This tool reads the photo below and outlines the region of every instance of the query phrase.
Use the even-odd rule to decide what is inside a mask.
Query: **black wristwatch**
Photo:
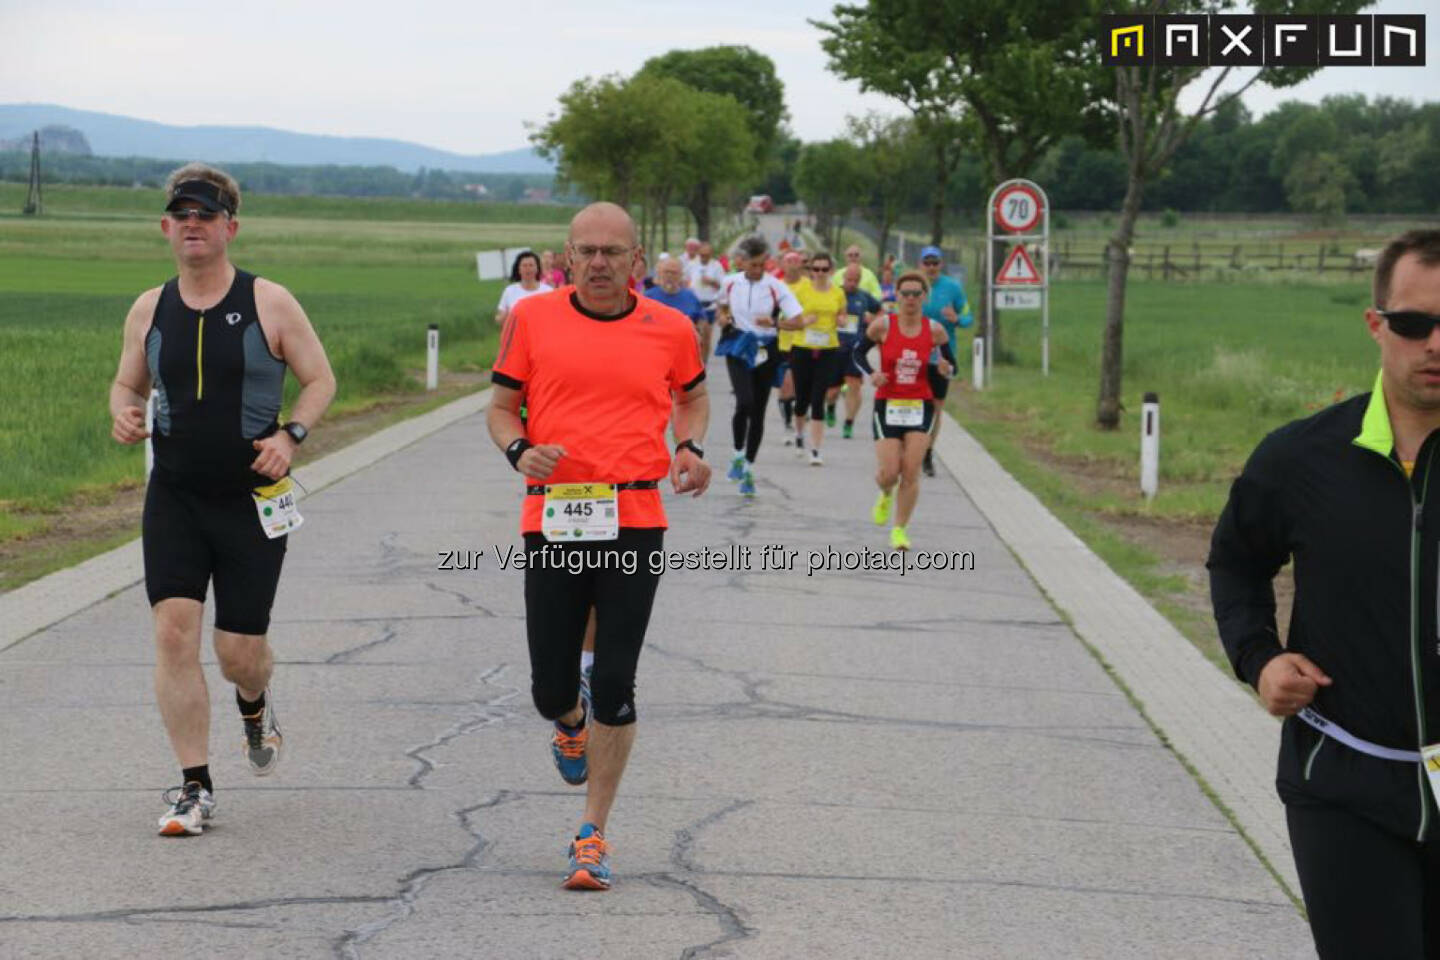
[[[703,449],[696,445],[692,440],[688,439],[676,444],[676,454],[682,449],[688,449],[694,453],[700,459],[704,460],[704,453]]]
[[[296,445],[302,444],[308,435],[308,430],[304,425],[297,421],[289,421],[280,428],[291,437]]]
[[[518,464],[521,457],[526,450],[530,449],[533,445],[527,438],[521,437],[513,441],[505,450],[505,454],[513,469],[519,470]]]

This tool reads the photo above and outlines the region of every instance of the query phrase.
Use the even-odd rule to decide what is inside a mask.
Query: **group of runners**
[[[694,323],[704,363],[715,346],[724,357],[735,401],[731,424],[733,451],[726,476],[746,498],[757,495],[755,465],[761,449],[769,394],[774,390],[785,431],[783,443],[813,466],[824,466],[823,448],[828,429],[839,427],[841,438],[851,439],[862,405],[862,386],[867,377],[876,388],[870,428],[876,445],[878,495],[871,514],[876,525],[890,524],[891,548],[910,549],[908,526],[918,497],[920,473],[934,477],[933,447],[942,419],[938,414],[956,370],[957,331],[973,322],[962,286],[944,272],[943,251],[933,246],[922,249],[919,268],[895,279],[893,258],[882,266],[884,281],[864,263],[859,245],[850,246],[839,263],[827,252],[806,252],[785,240],[778,262],[762,236],[742,238],[725,258],[717,257],[710,243],[690,238],[679,255],[659,254],[652,274],[645,275],[646,260],[640,258],[628,283],[633,291],[675,309]],[[542,259],[529,250],[518,255],[495,314],[503,325],[516,301],[553,289],[541,281]],[[869,352],[879,347],[880,370],[870,367]]]
[[[773,274],[768,243],[759,235],[742,238],[730,255],[732,271],[719,285],[714,322],[720,329],[716,351],[724,356],[734,398],[731,457],[726,476],[746,498],[757,496],[756,465],[761,451],[769,396],[775,390],[785,433],[783,444],[817,468],[825,465],[823,450],[828,430],[839,427],[841,439],[852,439],[862,404],[862,385],[867,377],[876,389],[870,429],[876,445],[878,495],[871,517],[878,526],[892,522],[890,545],[900,550],[911,547],[907,526],[918,497],[919,473],[934,475],[933,444],[951,377],[956,373],[955,346],[957,331],[973,322],[961,285],[943,273],[943,253],[935,246],[921,250],[921,270],[906,272],[886,287],[862,261],[859,246],[848,247],[841,263],[827,252],[784,251]],[[870,352],[879,348],[879,370],[871,367]],[[707,333],[712,321],[707,317],[702,325]]]
[[[711,481],[702,446],[709,418],[704,343],[714,325],[737,400],[732,426],[741,492],[751,495],[768,394],[788,375],[796,393],[794,446],[817,464],[840,386],[848,390],[845,435],[850,437],[870,348],[880,351],[874,431],[879,452],[877,522],[885,522],[895,501],[897,547],[914,504],[914,475],[935,418],[932,378],[952,371],[946,332],[922,313],[931,282],[918,271],[897,279],[895,313],[862,287],[875,281],[853,251],[838,283],[833,259],[824,253],[785,259],[791,285],[765,272],[769,249],[757,236],[742,243],[728,272],[704,242],[656,262],[653,287],[641,294],[644,256],[627,212],[600,202],[584,209],[572,222],[564,258],[571,282],[556,288],[544,281],[549,266],[534,252],[519,256],[496,315],[502,327],[487,423],[493,439],[525,481],[520,529],[526,546],[526,624],[535,708],[552,723],[549,754],[564,781],[587,786],[585,813],[570,845],[566,887],[604,890],[611,880],[605,829],[635,733],[634,677],[659,575],[603,561],[605,552],[660,550],[667,522],[659,486],[667,477],[676,493],[702,494]],[[239,229],[240,187],[218,168],[191,163],[168,178],[161,228],[173,251],[178,275],[137,298],[126,319],[120,362],[110,393],[113,437],[124,444],[152,441],[155,455],[142,521],[146,586],[156,628],[156,699],[181,772],[157,825],[162,836],[199,836],[217,809],[209,759],[210,703],[200,657],[204,602],[213,583],[215,598],[214,646],[224,679],[234,684],[246,759],[256,776],[273,774],[285,749],[273,691],[269,623],[289,535],[303,523],[289,473],[293,456],[323,415],[337,388],[323,346],[298,302],[284,287],[234,267],[227,252]],[[287,419],[280,419],[287,369],[301,386]],[[934,350],[946,355],[931,372],[926,361]]]
[[[548,751],[563,780],[587,787],[583,814],[569,845],[565,887],[606,890],[612,882],[606,826],[636,733],[635,672],[659,582],[658,571],[606,561],[606,554],[661,550],[667,522],[659,485],[699,497],[711,483],[703,448],[710,406],[700,336],[711,304],[733,393],[731,477],[751,496],[769,393],[789,379],[790,443],[818,466],[837,387],[847,388],[846,427],[854,425],[860,376],[869,375],[876,388],[877,524],[896,519],[891,543],[902,548],[945,383],[954,371],[954,335],[969,313],[932,247],[894,281],[894,308],[865,289],[874,279],[848,250],[843,269],[825,252],[783,259],[784,279],[767,274],[768,247],[756,236],[739,243],[732,273],[697,272],[680,257],[658,266],[656,297],[631,288],[644,260],[633,222],[622,207],[597,202],[573,218],[565,251],[571,284],[539,290],[540,260],[515,272],[524,294],[506,305],[487,424],[492,440],[523,479],[520,527],[527,553],[524,590],[534,706],[550,723]],[[1382,251],[1366,321],[1382,362],[1373,390],[1271,434],[1245,466],[1216,529],[1209,562],[1220,634],[1235,670],[1285,723],[1278,780],[1312,929],[1322,956],[1436,956],[1440,858],[1433,838],[1440,748],[1425,731],[1440,728],[1440,668],[1436,552],[1440,515],[1423,509],[1440,432],[1440,230],[1408,232]],[[333,398],[336,383],[318,336],[288,290],[232,266],[227,251],[238,230],[239,186],[223,172],[197,163],[170,176],[161,227],[172,247],[179,275],[139,296],[126,319],[119,368],[110,392],[113,437],[124,444],[153,439],[155,459],[142,517],[146,587],[155,622],[157,700],[182,776],[158,824],[161,835],[199,835],[217,810],[208,759],[210,708],[200,657],[203,603],[215,585],[215,648],[223,676],[234,685],[246,760],[255,775],[271,775],[282,757],[267,630],[289,533],[301,525],[289,474],[290,462]],[[1297,595],[1288,644],[1278,642],[1271,578],[1294,555]],[[279,421],[287,369],[301,386],[287,420]],[[158,393],[152,420],[144,412],[152,387]]]

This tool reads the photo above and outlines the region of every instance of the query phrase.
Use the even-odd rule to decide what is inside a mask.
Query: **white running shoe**
[[[277,722],[272,691],[268,689],[264,693],[266,706],[256,715],[242,716],[245,739],[245,753],[252,772],[257,776],[266,776],[274,772],[280,760],[283,743],[283,738]]]
[[[191,781],[178,788],[172,788],[164,794],[165,801],[170,804],[170,809],[158,820],[159,834],[165,836],[191,836],[203,834],[203,822],[213,818],[216,805],[213,795],[197,782]],[[171,799],[172,794],[176,794],[175,799]]]

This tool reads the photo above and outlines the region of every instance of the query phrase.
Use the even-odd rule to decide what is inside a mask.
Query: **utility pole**
[[[38,130],[33,134],[31,164],[28,196],[22,212],[25,215],[39,215],[42,211],[41,177],[40,172],[40,148]]]

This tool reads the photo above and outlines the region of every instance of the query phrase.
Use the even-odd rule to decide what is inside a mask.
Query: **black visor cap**
[[[191,201],[199,204],[203,209],[213,212],[224,212],[230,215],[234,215],[234,209],[225,199],[219,186],[208,181],[198,180],[187,180],[177,184],[166,207],[166,211],[173,211],[182,201]]]

